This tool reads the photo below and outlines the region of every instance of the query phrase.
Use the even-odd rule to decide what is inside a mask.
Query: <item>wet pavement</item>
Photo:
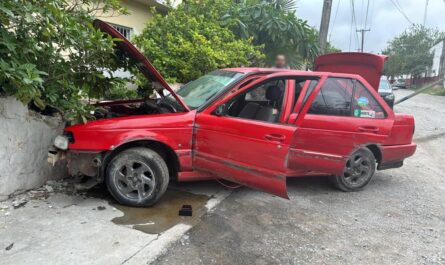
[[[205,204],[209,200],[209,196],[203,195],[199,195],[177,189],[170,188],[164,195],[159,202],[150,208],[137,208],[124,206],[117,204],[112,205],[125,214],[120,217],[113,218],[112,222],[118,225],[123,225],[132,227],[134,229],[151,234],[159,234],[178,224],[185,224],[192,225],[198,222],[200,217],[207,211]],[[192,205],[192,216],[181,216],[178,214],[183,205]]]
[[[25,197],[20,197],[0,203],[0,264],[141,264],[153,260],[164,251],[173,242],[180,239],[182,235],[197,223],[203,215],[207,213],[231,193],[214,181],[195,183],[188,183],[172,185],[158,204],[152,208],[135,208],[118,205],[102,186],[85,193],[73,194],[72,191],[63,192],[50,187],[44,188],[42,192],[29,192],[39,196]],[[184,204],[191,205],[193,210],[193,216],[179,216],[179,210]]]

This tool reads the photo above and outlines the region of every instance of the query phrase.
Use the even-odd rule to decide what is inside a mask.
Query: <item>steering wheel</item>
[[[161,100],[163,99],[158,99],[157,101],[158,109],[160,113],[171,112],[177,112],[177,110],[173,105],[168,103],[164,101]],[[167,111],[164,110],[167,109]]]

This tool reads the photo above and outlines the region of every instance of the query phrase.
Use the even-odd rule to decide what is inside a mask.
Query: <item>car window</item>
[[[309,108],[308,113],[313,114],[329,115],[342,116],[350,116],[351,112],[353,85],[352,79],[340,78],[328,78],[323,85]],[[310,93],[306,93],[306,100]]]
[[[390,93],[392,90],[391,86],[387,80],[385,79],[381,79],[380,82],[378,90],[380,92],[385,92]]]
[[[275,86],[284,91],[285,84],[285,80],[274,80],[265,83],[250,91],[246,93],[245,100],[248,101],[262,101],[264,102],[269,100],[266,97],[266,93],[267,89],[271,86]]]
[[[227,114],[229,116],[241,118],[275,123],[279,122],[287,80],[281,79],[270,81],[255,86],[240,94],[226,103],[228,107]]]
[[[302,106],[304,106],[304,105],[306,102],[308,98],[315,88],[318,83],[318,80],[311,80],[308,88],[304,97]]]
[[[356,84],[353,99],[354,97],[353,110],[353,116],[363,118],[385,118],[386,115],[382,107],[363,84],[357,81]]]

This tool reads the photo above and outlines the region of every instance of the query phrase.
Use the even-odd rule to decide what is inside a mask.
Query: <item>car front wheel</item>
[[[330,178],[334,185],[338,188],[343,191],[357,191],[362,189],[369,183],[375,172],[376,166],[376,162],[375,157],[371,151],[367,148],[364,147],[357,150],[351,154],[347,161],[345,166],[344,173],[340,176],[333,176]]]
[[[136,207],[146,207],[151,206],[157,202],[165,192],[169,181],[169,174],[167,165],[161,156],[156,152],[150,149],[137,147],[129,149],[122,152],[115,156],[107,166],[106,175],[106,184],[110,193],[120,204]]]

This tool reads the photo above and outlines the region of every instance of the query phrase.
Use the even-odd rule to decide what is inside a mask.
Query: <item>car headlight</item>
[[[68,145],[69,141],[67,138],[67,137],[59,135],[54,140],[54,146],[55,146],[59,149],[63,150],[67,150],[68,149]]]

